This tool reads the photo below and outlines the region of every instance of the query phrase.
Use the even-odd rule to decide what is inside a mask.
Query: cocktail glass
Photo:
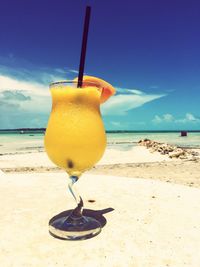
[[[95,84],[91,82],[83,83],[84,88],[77,88],[77,81],[62,81],[49,84],[52,97],[52,110],[49,119],[45,135],[45,149],[50,159],[58,166],[66,170],[69,176],[69,189],[77,203],[77,207],[68,216],[54,217],[49,221],[49,231],[51,235],[60,239],[75,240],[87,239],[96,235],[101,231],[101,226],[99,222],[93,218],[82,215],[83,206],[83,202],[81,198],[72,187],[79,178],[83,172],[93,167],[100,159],[105,151],[106,143],[106,137],[100,111],[100,101],[101,93]]]

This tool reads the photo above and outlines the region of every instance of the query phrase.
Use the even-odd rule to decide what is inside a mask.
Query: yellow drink
[[[70,84],[63,82],[59,83],[51,84],[52,105],[52,109],[45,135],[45,149],[50,159],[58,166],[66,170],[69,175],[74,175],[78,176],[86,170],[91,168],[95,163],[99,161],[103,154],[106,146],[106,136],[100,112],[100,100],[101,94],[97,87],[92,84],[83,88],[76,88],[76,82]]]

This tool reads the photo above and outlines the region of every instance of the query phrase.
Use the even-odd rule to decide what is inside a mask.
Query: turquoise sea
[[[188,131],[188,135],[185,137],[181,137],[179,131],[173,132],[159,131],[161,132],[151,131],[123,132],[107,132],[107,138],[108,148],[113,148],[125,150],[131,149],[131,147],[136,145],[139,140],[147,138],[149,139],[176,145],[180,147],[191,148],[200,148],[200,131],[192,132]],[[44,130],[30,130],[13,130],[5,131],[0,130],[0,155],[5,154],[22,153],[38,151],[42,151],[44,150],[43,146]]]

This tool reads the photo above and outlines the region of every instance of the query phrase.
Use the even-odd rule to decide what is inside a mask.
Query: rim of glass
[[[57,87],[65,85],[74,85],[74,88],[77,88],[77,85],[78,81],[70,80],[60,80],[62,81],[53,82],[52,81],[49,85],[50,88],[55,87]],[[86,81],[85,84],[86,82],[87,86],[92,85],[96,87],[97,87],[97,84],[94,82],[90,81]],[[82,84],[84,84],[84,81],[83,82]]]

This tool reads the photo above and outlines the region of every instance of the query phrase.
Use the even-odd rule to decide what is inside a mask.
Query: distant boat
[[[21,129],[20,134],[24,134],[24,131],[22,130]]]
[[[181,137],[186,137],[187,135],[187,131],[181,131]]]

